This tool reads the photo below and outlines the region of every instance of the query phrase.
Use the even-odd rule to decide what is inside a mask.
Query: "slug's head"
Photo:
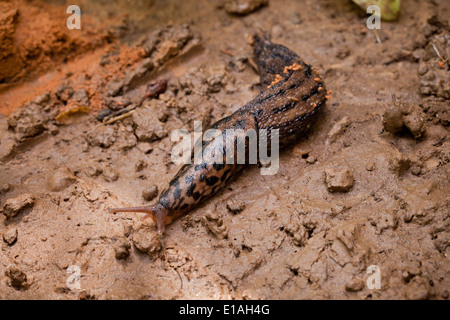
[[[171,223],[173,219],[169,215],[169,210],[158,204],[153,206],[134,207],[116,208],[110,208],[109,211],[110,213],[125,212],[132,212],[147,213],[142,219],[143,220],[150,218],[157,224],[158,233],[162,234],[165,230],[165,226]]]

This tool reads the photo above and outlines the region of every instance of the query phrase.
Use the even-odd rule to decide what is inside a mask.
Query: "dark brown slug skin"
[[[220,120],[213,124],[211,128],[218,129],[223,132],[227,129],[253,129],[257,132],[262,129],[267,129],[269,133],[273,129],[279,129],[279,139],[280,147],[284,147],[295,141],[305,133],[315,121],[319,112],[327,101],[327,92],[320,74],[312,67],[304,62],[294,53],[282,45],[274,44],[264,37],[254,36],[253,41],[254,54],[260,70],[261,84],[265,89],[251,101],[231,115]],[[203,157],[201,163],[186,164],[182,167],[161,194],[157,203],[153,206],[110,209],[110,212],[144,212],[157,223],[159,232],[163,232],[167,224],[187,213],[221,189],[243,168],[243,164],[230,163],[219,164],[214,162],[214,150],[219,138],[204,142],[201,150]]]

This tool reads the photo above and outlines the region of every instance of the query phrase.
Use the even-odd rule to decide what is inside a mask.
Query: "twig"
[[[102,124],[106,125],[111,124],[128,117],[132,115],[135,111],[136,110],[132,110],[128,112],[111,119],[103,123]]]

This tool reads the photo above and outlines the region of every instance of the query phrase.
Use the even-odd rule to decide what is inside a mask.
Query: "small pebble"
[[[231,14],[242,15],[246,15],[254,11],[260,7],[268,4],[269,0],[226,0],[224,4],[224,7],[226,12]]]
[[[12,245],[17,241],[18,233],[17,229],[15,228],[8,228],[6,232],[3,234],[3,238],[4,242],[11,246]]]
[[[309,155],[307,159],[306,157],[306,162],[309,164],[314,164],[316,161],[317,160],[316,157],[315,157],[311,155],[310,156]]]
[[[121,240],[123,241],[118,242],[114,249],[115,251],[115,258],[119,260],[123,260],[127,258],[129,255],[131,246],[128,240],[124,239]]]
[[[345,290],[351,292],[356,292],[361,291],[364,287],[364,283],[362,280],[358,279],[350,279],[345,285]]]
[[[226,202],[226,206],[229,211],[234,214],[237,214],[241,212],[245,209],[245,203],[243,202],[238,202],[238,201],[234,199],[231,199]]]
[[[325,168],[325,180],[327,188],[330,192],[346,192],[350,190],[353,186],[354,181],[352,172],[346,168]]]
[[[365,169],[366,167],[366,170],[370,172],[374,170],[376,166],[375,162],[372,161],[372,162],[367,163]]]
[[[411,166],[411,173],[416,176],[419,176],[421,174],[421,170],[422,170],[420,165],[416,164],[415,164]]]
[[[143,198],[147,201],[150,201],[154,199],[158,194],[158,187],[157,185],[153,185],[149,187],[144,189],[142,192],[142,194]]]
[[[103,175],[105,180],[108,182],[112,182],[118,180],[119,175],[118,174],[115,170],[110,167],[106,167],[103,171]]]

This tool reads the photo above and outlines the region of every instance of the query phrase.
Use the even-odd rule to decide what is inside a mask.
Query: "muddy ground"
[[[251,12],[232,13],[237,7],[218,1],[135,1],[78,1],[82,11],[82,30],[66,29],[66,1],[0,1],[0,191],[0,299],[448,299],[450,287],[449,158],[450,41],[448,22],[450,3],[444,0],[403,1],[399,21],[382,23],[377,33],[366,28],[367,15],[350,1],[314,0],[272,0]],[[196,210],[171,224],[163,237],[158,237],[154,223],[134,213],[109,214],[107,208],[151,204],[180,167],[171,161],[172,131],[183,128],[193,131],[193,121],[202,119],[204,128],[248,102],[261,91],[248,40],[258,30],[270,34],[273,41],[287,46],[322,72],[331,96],[319,121],[305,138],[281,154],[279,172],[273,176],[261,176],[258,166],[250,166],[226,188]],[[141,102],[148,84],[164,79],[168,81],[167,92]],[[370,266],[377,266],[381,282],[377,289],[371,279]]]

